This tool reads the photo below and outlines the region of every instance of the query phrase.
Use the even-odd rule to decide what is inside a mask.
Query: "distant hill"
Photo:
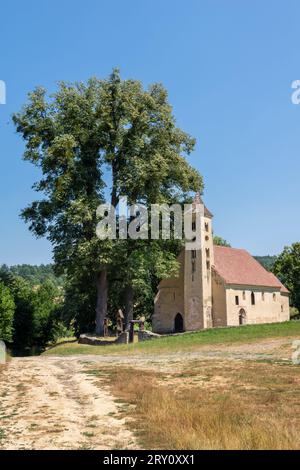
[[[10,266],[3,264],[0,268],[0,270],[8,272],[21,277],[28,281],[33,286],[41,284],[47,280],[51,281],[57,286],[62,286],[64,281],[63,276],[58,277],[54,274],[53,265],[51,264],[31,265],[25,264]]]
[[[29,282],[33,286],[41,284],[47,280],[51,280],[56,286],[63,286],[64,280],[63,276],[58,277],[54,274],[53,265],[49,264],[33,265],[25,264],[9,266],[3,264],[0,268],[0,270],[6,271],[19,276],[23,278]],[[276,260],[276,256],[269,256],[255,256],[253,257],[269,271],[271,271],[273,267]]]
[[[266,256],[254,256],[254,257],[263,267],[269,271],[271,271],[275,263],[277,257],[275,255],[273,256],[268,255]]]

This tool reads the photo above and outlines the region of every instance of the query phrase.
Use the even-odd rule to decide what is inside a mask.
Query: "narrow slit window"
[[[195,273],[196,269],[196,265],[194,260],[192,260],[192,274]]]

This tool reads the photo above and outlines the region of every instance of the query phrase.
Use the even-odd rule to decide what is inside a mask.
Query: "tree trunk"
[[[133,303],[134,297],[132,284],[128,284],[125,289],[125,321],[126,329],[127,327],[128,329],[130,320],[133,320]]]
[[[108,289],[107,274],[106,270],[102,270],[102,271],[98,273],[96,282],[97,290],[97,294],[96,317],[96,334],[100,336],[104,336],[104,320],[107,314],[107,301]]]

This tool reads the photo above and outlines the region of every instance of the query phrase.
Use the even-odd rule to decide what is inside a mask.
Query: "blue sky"
[[[242,1],[238,0],[95,0],[7,1],[0,5],[0,78],[7,84],[7,105],[0,105],[0,208],[1,220],[0,243],[0,264],[33,263],[50,262],[51,247],[46,240],[35,240],[17,214],[36,196],[30,188],[39,175],[31,165],[22,161],[23,143],[11,124],[11,114],[19,109],[26,100],[26,94],[37,85],[42,85],[52,92],[59,80],[85,80],[91,76],[106,77],[114,66],[120,66],[123,77],[140,79],[147,85],[152,82],[161,82],[167,87],[178,125],[197,138],[197,148],[189,160],[205,176],[205,203],[214,214],[214,230],[236,247],[244,247],[253,254],[277,254],[287,245],[299,240],[300,224],[299,210],[300,192],[300,107],[291,103],[291,82],[300,78],[299,31],[300,2],[290,0]]]

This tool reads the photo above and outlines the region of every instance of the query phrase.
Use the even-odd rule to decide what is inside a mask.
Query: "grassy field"
[[[300,366],[292,362],[293,339],[300,339],[300,320],[285,323],[213,329],[195,333],[189,333],[127,345],[90,346],[77,344],[76,340],[66,339],[45,352],[42,357],[14,358],[0,372],[0,397],[3,401],[2,414],[0,408],[0,447],[9,448],[82,448],[82,438],[86,449],[100,448],[119,448],[170,449],[176,450],[189,449],[300,449]],[[91,419],[94,424],[91,432]],[[95,356],[85,357],[81,354]]]
[[[192,351],[204,345],[231,343],[245,343],[268,338],[293,337],[300,336],[300,321],[291,321],[282,323],[257,325],[246,325],[241,327],[221,328],[210,329],[198,332],[166,337],[128,345],[118,345],[94,346],[79,344],[75,340],[62,343],[45,351],[43,355],[53,355],[62,356],[67,355],[90,354],[102,355],[127,353],[125,354],[168,352],[181,350]]]
[[[298,366],[255,362],[209,361],[204,360],[185,363],[184,367],[167,372],[138,370],[134,367],[122,369],[110,368],[91,369],[89,373],[101,379],[98,385],[102,386],[104,380],[108,383],[114,396],[118,398],[123,415],[127,420],[128,427],[133,430],[142,448],[161,449],[217,449],[226,450],[300,449],[300,406],[299,401],[300,379]]]

